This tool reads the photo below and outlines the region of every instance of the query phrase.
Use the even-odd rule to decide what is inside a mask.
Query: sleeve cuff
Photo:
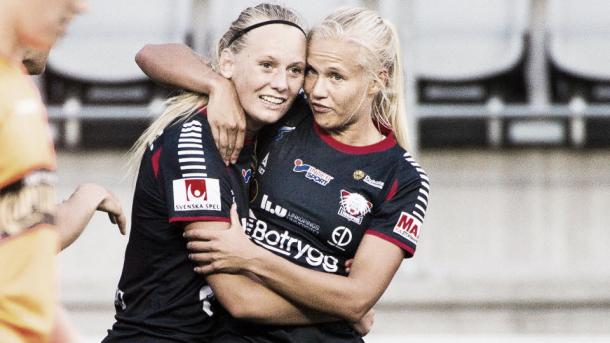
[[[368,229],[365,233],[365,234],[369,234],[380,238],[400,247],[405,253],[405,258],[409,258],[413,256],[415,252],[415,248],[412,247],[403,242],[385,234],[380,232],[373,229]]]
[[[209,222],[213,221],[220,222],[229,222],[230,224],[230,218],[228,217],[210,216],[187,216],[185,217],[173,217],[169,218],[169,223],[182,222],[189,222],[204,221]]]

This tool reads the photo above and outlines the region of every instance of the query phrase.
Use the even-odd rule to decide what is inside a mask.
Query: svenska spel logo
[[[211,178],[203,178],[199,179],[181,179],[173,181],[174,210],[179,211],[210,210],[221,211],[221,206],[219,180]]]

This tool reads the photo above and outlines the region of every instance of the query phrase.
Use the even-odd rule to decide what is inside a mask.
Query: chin
[[[275,111],[271,111],[267,109],[268,110],[263,110],[256,112],[258,113],[251,114],[251,117],[261,123],[265,124],[265,125],[274,123],[281,119],[287,111],[286,109]]]

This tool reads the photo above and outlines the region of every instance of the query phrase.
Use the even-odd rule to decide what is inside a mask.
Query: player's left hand
[[[233,85],[230,81],[222,85],[221,89],[210,93],[207,108],[207,116],[215,143],[225,164],[235,163],[244,144],[245,132],[246,125],[245,118],[245,114]]]
[[[189,258],[197,264],[195,271],[201,274],[208,274],[221,272],[226,273],[238,273],[245,270],[245,267],[251,259],[255,258],[258,247],[247,238],[239,221],[239,217],[234,204],[231,209],[231,226],[225,230],[189,230],[185,232],[184,237],[188,239],[187,247],[190,253]]]

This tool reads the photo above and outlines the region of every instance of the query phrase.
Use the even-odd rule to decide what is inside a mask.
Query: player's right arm
[[[225,164],[235,163],[243,146],[245,134],[245,115],[232,82],[213,71],[208,62],[204,58],[197,54],[186,45],[173,43],[174,44],[150,44],[143,47],[137,54],[135,60],[144,73],[157,82],[209,95],[208,112],[222,115],[210,116],[209,120],[216,145],[220,151]]]
[[[287,325],[303,325],[334,321],[339,320],[328,315],[299,306],[287,300],[283,297],[267,288],[259,282],[245,275],[218,273],[209,275],[206,278],[216,298],[231,315],[236,318],[264,324]],[[195,222],[185,225],[185,232],[192,230],[225,230],[229,228],[229,222]]]

